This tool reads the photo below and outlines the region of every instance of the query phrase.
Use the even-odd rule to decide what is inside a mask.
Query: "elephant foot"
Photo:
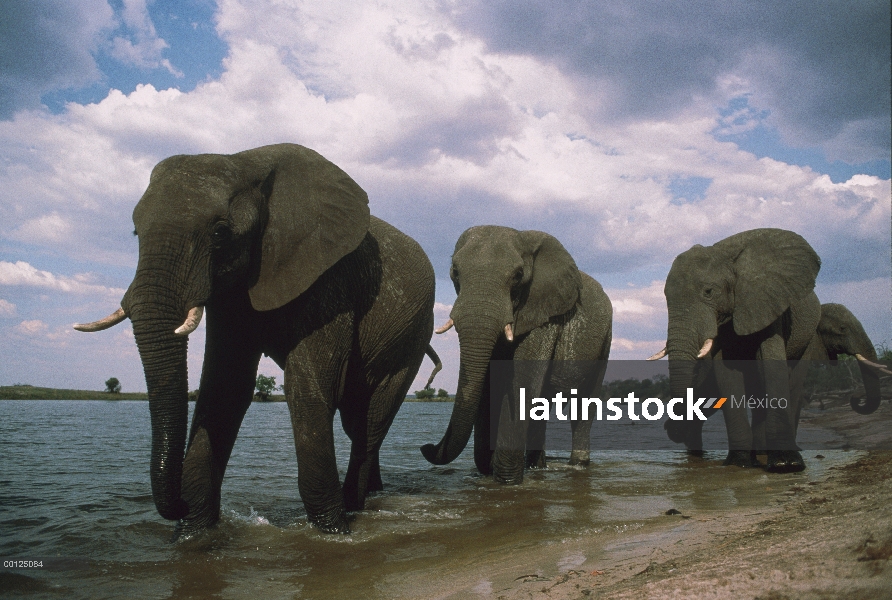
[[[308,520],[314,526],[325,533],[331,533],[350,534],[349,519],[346,511],[340,511],[336,516],[312,516],[308,514]]]
[[[547,468],[545,457],[545,452],[537,450],[538,451],[532,451],[526,454],[525,468],[532,469],[542,469]]]
[[[188,540],[214,526],[219,521],[219,516],[212,517],[187,517],[179,520],[175,526],[171,542],[176,542]]]
[[[761,466],[753,452],[749,450],[730,450],[726,458],[723,463],[724,466],[736,466],[744,468],[749,468]]]
[[[523,476],[522,472],[519,476],[502,476],[496,473],[492,473],[493,480],[500,484],[507,485],[518,485],[522,484],[523,480]]]
[[[769,472],[778,473],[790,473],[803,471],[805,468],[804,460],[799,452],[794,450],[778,451],[771,451],[769,450],[767,454],[767,464],[766,468]]]
[[[590,452],[587,450],[572,450],[568,464],[572,465],[587,466],[590,464]]]
[[[687,448],[687,456],[702,458],[705,454],[704,450],[696,448]]]

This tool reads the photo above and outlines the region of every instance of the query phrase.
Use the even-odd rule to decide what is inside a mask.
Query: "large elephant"
[[[815,334],[820,317],[820,304],[813,290],[820,265],[820,258],[802,237],[792,232],[778,229],[756,229],[735,234],[709,247],[697,245],[677,256],[667,276],[664,290],[668,309],[668,331],[666,347],[651,359],[669,356],[671,394],[675,397],[684,397],[688,387],[694,387],[698,359],[711,358],[719,391],[725,397],[788,400],[770,408],[762,406],[753,410],[754,427],[764,422],[765,448],[757,448],[744,403],[725,402],[723,408],[730,450],[725,464],[754,466],[754,451],[767,451],[767,470],[774,472],[796,472],[806,468],[795,442],[796,428],[787,361],[801,359]]]
[[[612,336],[612,305],[598,282],[579,270],[571,256],[555,237],[539,231],[520,231],[506,227],[480,226],[467,229],[456,242],[450,273],[457,295],[448,323],[436,331],[442,333],[454,324],[461,344],[459,379],[451,420],[440,443],[422,446],[422,454],[433,464],[448,464],[463,451],[474,429],[474,456],[477,469],[503,483],[521,483],[525,466],[544,466],[544,422],[519,421],[516,409],[491,414],[490,393],[490,360],[537,361],[532,369],[519,369],[527,386],[527,397],[551,396],[553,391],[577,388],[579,394],[597,397],[606,367]],[[590,421],[573,421],[571,464],[588,464]],[[494,451],[491,436],[491,426],[497,429],[497,443]]]
[[[892,374],[885,366],[877,362],[876,349],[856,317],[843,304],[821,304],[821,317],[814,336],[799,360],[790,360],[790,388],[792,407],[795,411],[795,422],[798,429],[798,417],[806,401],[803,388],[810,361],[836,361],[840,353],[854,356],[857,360],[865,390],[865,397],[851,397],[850,404],[852,409],[861,414],[872,414],[881,403],[880,374]],[[680,443],[684,443],[692,454],[702,454],[702,435],[703,421],[677,421],[667,420],[664,425],[671,440]],[[709,362],[700,362],[694,386],[697,396],[714,397],[722,394]],[[764,420],[760,431],[757,426],[753,433],[756,446],[764,444]],[[714,414],[715,410],[703,410],[708,417]],[[721,353],[718,349],[715,356],[721,358]]]
[[[415,241],[369,213],[367,195],[345,172],[312,150],[293,144],[279,144],[228,155],[173,156],[157,164],[133,216],[140,251],[136,274],[116,313],[101,321],[76,328],[89,331],[103,329],[130,317],[146,376],[152,425],[151,479],[154,502],[162,517],[179,521],[181,531],[208,526],[219,520],[221,482],[243,417],[251,402],[259,358],[266,353],[283,369],[299,467],[298,486],[310,522],[326,532],[349,532],[346,511],[362,509],[367,492],[382,489],[378,458],[379,448],[426,353],[433,326],[434,273],[427,256]],[[196,328],[204,310],[207,314],[205,356],[196,406],[187,441],[187,336]],[[333,417],[337,409],[353,446],[342,490],[338,477],[333,437]]]

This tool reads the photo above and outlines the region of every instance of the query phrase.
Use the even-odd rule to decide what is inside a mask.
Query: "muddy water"
[[[687,515],[758,509],[771,504],[788,485],[824,477],[827,467],[851,459],[851,452],[805,452],[810,469],[802,474],[776,476],[759,471],[720,467],[724,452],[709,453],[706,460],[689,458],[681,451],[596,451],[590,468],[567,467],[567,452],[550,452],[549,469],[529,473],[523,485],[504,488],[476,474],[470,446],[452,465],[432,467],[420,454],[419,445],[438,440],[448,421],[451,403],[408,403],[403,406],[382,449],[381,464],[386,491],[369,498],[366,510],[356,515],[351,536],[323,535],[308,525],[297,492],[297,469],[286,404],[253,404],[244,422],[223,485],[223,521],[210,532],[172,545],[172,525],[157,516],[151,498],[148,474],[149,416],[146,402],[2,401],[0,405],[0,558],[43,561],[42,569],[0,569],[0,591],[4,597],[89,598],[420,598],[449,596],[451,585],[469,586],[485,597],[493,591],[486,564],[499,565],[503,577],[565,572],[604,556],[669,518],[663,513],[673,508]],[[345,469],[349,448],[342,433],[338,441],[339,463]],[[562,543],[577,549],[561,553]],[[579,552],[578,539],[589,541]]]

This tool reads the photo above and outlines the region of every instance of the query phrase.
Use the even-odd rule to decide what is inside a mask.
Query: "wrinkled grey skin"
[[[712,360],[717,388],[722,397],[788,398],[787,408],[754,412],[752,428],[744,407],[735,408],[727,401],[723,408],[730,451],[725,464],[755,466],[754,453],[765,449],[768,455],[768,471],[795,472],[806,468],[795,442],[796,426],[787,361],[801,359],[815,334],[820,316],[820,304],[813,291],[820,264],[818,256],[802,237],[792,232],[776,229],[757,229],[736,234],[709,247],[696,246],[676,257],[666,281],[665,292],[668,309],[667,350],[670,362],[670,386],[673,397],[685,397],[687,387],[696,387],[698,360]],[[764,422],[765,448],[759,448],[761,433],[754,440],[753,427],[762,427]],[[711,339],[713,344],[708,356],[698,359],[702,346]]]
[[[843,305],[830,303],[821,305],[821,318],[814,337],[801,357],[801,361],[790,360],[790,380],[791,394],[795,409],[795,419],[797,428],[800,413],[806,402],[803,391],[804,380],[807,373],[808,361],[836,361],[839,354],[855,355],[860,354],[876,364],[877,359],[876,350],[857,318]],[[852,409],[861,414],[870,414],[878,408],[881,401],[879,373],[877,369],[859,361],[859,368],[865,388],[865,398],[851,398]],[[702,429],[704,422],[697,421],[667,421],[665,425],[669,438],[678,443],[684,443],[691,454],[702,455]],[[720,393],[717,383],[707,367],[699,370],[698,381],[695,388],[698,396],[715,397]],[[754,427],[754,438],[764,449],[764,420],[762,428]],[[703,411],[709,416],[716,411]]]
[[[877,362],[876,348],[866,333],[861,323],[844,305],[831,303],[821,305],[821,316],[816,335],[803,358],[810,360],[823,361],[827,360],[836,361],[840,353],[852,356],[859,354],[873,363]],[[865,390],[864,399],[853,397],[850,402],[852,409],[861,414],[870,414],[878,409],[881,401],[880,374],[877,369],[859,360],[858,364]]]
[[[495,412],[491,421],[489,360],[538,361],[606,361],[585,373],[569,364],[554,363],[553,370],[516,369],[514,385],[527,387],[527,397],[553,397],[554,391],[576,388],[581,396],[598,396],[606,367],[612,335],[612,307],[600,284],[579,270],[570,255],[556,239],[546,233],[493,226],[480,226],[467,229],[457,241],[452,259],[451,276],[458,295],[451,313],[460,342],[460,364],[459,381],[451,420],[440,443],[422,446],[422,454],[433,464],[448,464],[462,452],[474,430],[474,456],[477,469],[503,483],[521,483],[525,466],[545,467],[544,450],[525,452],[525,448],[544,448],[544,422],[518,421],[516,407]],[[576,421],[573,425],[571,464],[589,463],[589,434],[592,422]],[[491,442],[491,427],[497,427],[495,452]],[[513,341],[507,340],[505,325],[512,325]]]
[[[242,419],[251,402],[259,358],[268,354],[285,372],[284,386],[291,417],[299,468],[298,487],[310,521],[326,532],[349,532],[346,511],[362,509],[367,492],[382,489],[378,460],[379,447],[422,361],[433,328],[434,272],[427,257],[415,241],[369,213],[366,193],[344,172],[312,150],[293,144],[278,144],[229,155],[173,156],[156,165],[148,188],[134,210],[135,233],[140,239],[137,271],[121,305],[132,322],[147,381],[152,425],[151,479],[154,502],[162,517],[180,521],[180,532],[210,526],[219,519],[221,483]],[[187,337],[174,333],[191,307],[205,307],[207,334],[201,382],[187,445]],[[342,490],[336,466],[332,424],[336,409],[352,442],[350,461]]]

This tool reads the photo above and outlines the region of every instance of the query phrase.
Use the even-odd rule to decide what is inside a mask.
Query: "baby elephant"
[[[500,226],[476,226],[465,231],[456,242],[450,274],[458,295],[448,322],[436,332],[443,333],[454,325],[460,342],[460,365],[459,380],[451,421],[440,443],[422,446],[422,454],[433,464],[448,464],[461,453],[474,429],[474,456],[477,469],[503,483],[521,483],[525,466],[544,467],[544,421],[519,420],[515,408],[500,411],[500,400],[491,411],[490,361],[530,361],[514,369],[513,386],[526,385],[526,398],[551,397],[558,391],[569,392],[574,387],[581,396],[598,396],[608,358],[612,333],[612,306],[599,283],[578,269],[573,259],[557,239],[541,231],[522,231]],[[591,421],[572,421],[572,445],[571,464],[588,464]]]

